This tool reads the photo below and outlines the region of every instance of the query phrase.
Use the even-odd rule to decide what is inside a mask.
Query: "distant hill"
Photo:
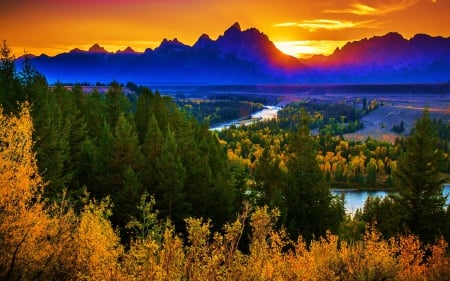
[[[302,62],[315,71],[311,81],[323,82],[366,83],[409,83],[432,82],[450,82],[450,38],[434,37],[422,34],[418,34],[408,40],[397,33],[390,33],[383,35],[348,43],[341,49],[336,49],[331,56],[315,56]]]
[[[237,84],[318,83],[399,83],[422,82],[450,82],[450,38],[432,37],[425,35],[417,35],[408,40],[396,33],[391,33],[381,36],[348,43],[341,49],[337,49],[331,56],[317,56],[307,59],[299,59],[285,54],[278,50],[266,35],[254,28],[242,30],[239,23],[235,23],[215,40],[203,33],[193,46],[186,45],[176,39],[164,39],[158,47],[139,54],[129,47],[122,51],[110,53],[96,43],[87,51],[77,49],[51,57],[45,55],[30,57],[33,65],[52,82],[108,82],[115,80],[123,82],[132,81],[139,83],[197,83],[220,84]],[[16,63],[20,64],[22,59],[18,59]]]

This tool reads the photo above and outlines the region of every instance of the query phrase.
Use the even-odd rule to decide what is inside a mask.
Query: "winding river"
[[[277,114],[281,107],[277,106],[264,106],[262,110],[256,112],[251,115],[250,118],[243,119],[239,119],[228,122],[229,123],[220,124],[209,129],[219,131],[225,128],[227,128],[233,125],[239,126],[242,125],[248,125],[254,122],[261,120],[266,120],[275,119],[277,118]]]
[[[386,191],[368,191],[364,190],[342,189],[332,189],[331,192],[334,195],[338,195],[345,194],[345,209],[347,214],[354,214],[357,209],[362,209],[366,200],[370,196],[375,196],[383,198],[388,194]],[[260,120],[265,120],[277,118],[277,114],[281,107],[277,106],[264,106],[262,110],[252,114],[250,118],[244,119],[240,119],[229,122],[212,127],[210,130],[215,130],[219,131],[225,128],[227,128],[233,125],[239,126],[242,125],[247,125]],[[445,184],[443,191],[444,196],[447,196],[446,206],[450,204],[450,184]]]

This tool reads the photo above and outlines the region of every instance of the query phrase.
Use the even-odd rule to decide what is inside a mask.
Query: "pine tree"
[[[163,135],[160,129],[157,121],[154,115],[151,115],[145,136],[144,142],[142,146],[142,150],[144,158],[144,162],[142,172],[142,181],[145,189],[149,194],[154,195],[156,194],[156,188],[158,184],[158,177],[156,167],[156,159],[160,156],[163,142],[164,142]]]
[[[36,102],[36,106],[33,111],[34,115],[34,125],[36,129],[35,137],[36,141],[36,148],[39,168],[45,180],[48,181],[48,186],[46,189],[46,196],[56,198],[57,194],[61,193],[71,179],[70,172],[66,169],[70,159],[70,145],[69,141],[70,131],[70,123],[68,118],[65,117],[66,113],[61,103],[64,97],[66,91],[63,86],[59,84],[51,91],[40,97]]]
[[[12,54],[12,49],[8,45],[6,41],[4,41],[0,48],[0,103],[2,106],[4,111],[9,112],[17,112],[17,101],[21,101],[25,100],[21,96],[22,92],[20,90],[20,81],[17,76],[15,65],[15,58]]]
[[[109,166],[111,175],[110,190],[111,194],[120,190],[123,186],[124,181],[123,176],[128,167],[132,167],[135,172],[141,169],[143,157],[140,148],[138,138],[133,126],[131,125],[122,112],[119,116],[114,130],[112,142],[113,146],[112,154],[109,162]]]
[[[285,193],[287,211],[286,218],[286,222],[287,228],[292,237],[297,237],[300,233],[308,242],[315,236],[325,235],[327,229],[334,229],[339,223],[339,217],[334,223],[331,219],[334,215],[331,207],[332,197],[327,186],[322,172],[316,159],[315,140],[310,136],[309,124],[309,117],[306,111],[302,110],[301,115],[301,122],[297,133],[292,137],[289,149],[290,153],[289,159],[287,163],[288,172],[287,179],[287,185]]]
[[[148,88],[143,88],[143,89],[138,98],[136,106],[135,117],[136,126],[139,139],[141,143],[143,143],[146,135],[148,125],[151,117],[150,110],[153,94]]]
[[[406,226],[413,233],[418,235],[423,241],[428,243],[432,242],[441,235],[444,227],[444,211],[445,199],[443,195],[443,179],[440,175],[439,167],[443,154],[437,147],[438,138],[437,131],[430,117],[429,111],[425,109],[421,118],[416,121],[414,130],[410,136],[406,139],[406,151],[403,157],[399,159],[399,163],[395,172],[395,185],[397,193],[392,195],[398,209],[401,219],[400,226]]]
[[[190,207],[185,198],[186,197],[184,184],[186,177],[186,171],[184,166],[178,153],[178,149],[174,134],[169,127],[162,145],[160,154],[156,160],[156,168],[158,180],[157,194],[156,199],[161,215],[170,219],[174,222],[176,226],[179,226],[183,219],[187,217],[190,213]]]
[[[283,203],[283,192],[281,187],[282,177],[283,176],[279,167],[279,160],[272,157],[269,147],[269,144],[267,144],[258,160],[257,160],[255,169],[254,170],[254,177],[255,181],[254,188],[261,193],[258,196],[258,202],[260,206],[268,205],[271,208],[281,208]]]

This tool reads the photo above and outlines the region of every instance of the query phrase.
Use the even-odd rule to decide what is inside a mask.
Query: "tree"
[[[144,167],[142,171],[142,176],[144,188],[149,194],[154,195],[156,192],[156,188],[158,184],[158,179],[156,167],[156,160],[161,153],[162,145],[164,141],[163,136],[155,116],[152,115],[147,126],[147,133],[146,131],[144,142],[142,146],[142,150],[144,157]]]
[[[271,208],[281,208],[283,203],[283,191],[281,185],[282,180],[283,182],[282,173],[279,167],[279,159],[272,157],[269,144],[267,144],[257,162],[254,171],[254,177],[255,181],[254,188],[261,193],[258,196],[258,202],[260,206],[268,205]]]
[[[150,110],[153,94],[148,88],[143,88],[137,100],[135,115],[136,126],[140,142],[143,143],[145,138],[145,133],[146,135],[148,125],[151,117]]]
[[[305,110],[301,110],[301,122],[299,126],[297,134],[293,135],[291,141],[289,149],[290,154],[287,164],[288,171],[287,180],[287,185],[285,193],[287,209],[286,226],[292,237],[297,237],[300,233],[308,242],[315,236],[325,235],[327,229],[336,229],[343,217],[335,219],[332,206],[331,208],[332,197],[327,186],[322,172],[316,159],[315,140],[310,136],[309,123],[309,117]]]
[[[47,197],[56,198],[57,194],[62,192],[66,185],[71,180],[71,176],[67,166],[70,160],[70,145],[69,140],[71,125],[67,117],[66,119],[67,109],[63,107],[61,102],[64,98],[66,91],[63,86],[58,84],[53,91],[46,93],[36,101],[36,106],[33,111],[34,115],[34,125],[36,129],[34,137],[36,140],[36,149],[39,168],[44,178],[49,184],[45,191]]]
[[[160,155],[156,158],[156,167],[158,180],[157,195],[157,201],[161,215],[165,216],[174,221],[175,226],[179,226],[183,219],[187,217],[190,212],[190,207],[185,198],[186,197],[184,184],[186,177],[186,170],[182,163],[181,159],[178,153],[178,149],[174,134],[169,127],[163,142]]]
[[[9,112],[17,112],[17,101],[23,101],[23,98],[19,96],[21,96],[20,85],[20,81],[17,76],[15,65],[15,58],[12,54],[12,49],[8,45],[6,41],[2,41],[4,42],[0,48],[0,103],[2,106],[4,111]]]
[[[443,156],[437,145],[438,139],[436,128],[433,124],[428,109],[425,109],[422,116],[416,121],[414,130],[410,136],[406,141],[406,151],[403,157],[399,159],[398,165],[394,175],[395,187],[397,192],[392,196],[397,206],[401,224],[405,226],[413,233],[419,236],[425,243],[431,243],[443,233],[445,221],[444,216],[444,211],[445,199],[442,192],[444,179],[440,176],[439,165]]]
[[[27,103],[20,108],[19,117],[4,115],[0,106],[0,247],[1,251],[0,258],[0,280],[7,280],[36,279],[28,272],[31,268],[38,269],[44,259],[40,254],[44,249],[40,248],[44,237],[43,232],[47,230],[49,222],[43,211],[43,202],[41,196],[44,187],[44,183],[38,172],[35,155],[32,149],[33,144],[32,137],[33,126],[30,113],[30,107]]]

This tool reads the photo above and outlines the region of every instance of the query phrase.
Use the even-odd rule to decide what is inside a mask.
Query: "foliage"
[[[450,257],[446,254],[447,244],[442,238],[431,244],[423,244],[419,237],[412,234],[398,235],[390,239],[383,239],[374,226],[368,226],[361,240],[346,242],[328,232],[325,236],[311,239],[308,247],[301,236],[292,241],[284,229],[276,227],[280,212],[276,209],[270,210],[266,207],[257,207],[252,211],[247,204],[235,221],[225,225],[221,232],[211,232],[211,221],[194,218],[186,218],[187,241],[177,234],[169,222],[163,229],[157,219],[157,212],[153,210],[154,201],[146,195],[142,196],[137,212],[139,216],[128,225],[139,232],[126,247],[122,244],[117,231],[113,229],[110,220],[112,205],[108,197],[100,201],[90,200],[87,194],[82,200],[80,212],[76,213],[63,192],[58,203],[48,203],[42,200],[44,184],[37,170],[35,155],[32,150],[32,124],[29,106],[24,105],[18,116],[0,114],[0,148],[1,163],[0,240],[2,251],[0,258],[0,278],[4,280],[216,280],[449,280]],[[248,253],[239,249],[246,227],[250,227]]]
[[[223,99],[219,100],[215,99],[188,99],[184,98],[174,100],[183,110],[198,120],[198,122],[202,122],[212,125],[224,123],[237,119],[248,118],[253,113],[262,109],[263,105],[262,104],[249,101],[236,100],[230,99]]]

